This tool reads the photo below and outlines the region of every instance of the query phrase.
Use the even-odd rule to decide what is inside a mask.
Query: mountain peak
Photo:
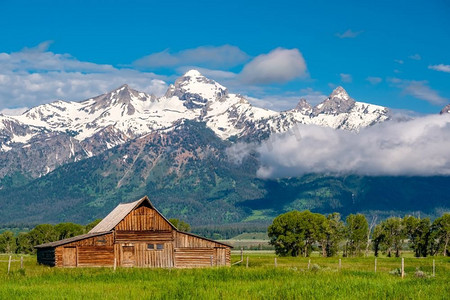
[[[330,95],[329,98],[331,99],[336,98],[344,100],[349,100],[350,98],[350,97],[346,91],[342,86],[337,86]]]
[[[449,104],[445,106],[440,112],[441,115],[445,114],[450,113],[450,104]]]
[[[165,95],[167,97],[175,96],[184,101],[187,108],[201,108],[209,101],[219,100],[228,95],[228,91],[225,87],[213,80],[205,77],[197,70],[193,69],[187,72],[176,80],[174,85],[171,85]]]
[[[314,109],[314,115],[323,114],[335,115],[349,112],[353,108],[355,104],[355,100],[350,97],[343,87],[339,86],[335,88],[328,98],[324,101],[316,106]]]
[[[305,113],[303,114],[310,113],[312,110],[312,106],[308,103],[306,99],[302,98],[301,98],[298,103],[296,107],[295,106],[295,110],[300,112]]]
[[[185,77],[203,77],[203,76],[199,71],[195,69],[192,69],[188,71],[182,76]]]

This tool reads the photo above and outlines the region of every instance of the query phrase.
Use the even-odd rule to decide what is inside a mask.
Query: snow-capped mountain
[[[450,113],[450,104],[449,104],[445,106],[440,112],[441,115],[444,114]]]
[[[342,87],[336,88],[330,96],[314,108],[303,99],[292,110],[280,112],[254,107],[241,95],[230,93],[227,88],[216,82],[205,77],[195,70],[191,70],[176,80],[174,84],[170,85],[165,95],[159,98],[132,89],[126,84],[111,92],[79,102],[58,101],[35,107],[18,116],[0,116],[0,159],[3,163],[0,169],[0,177],[15,171],[26,172],[35,177],[45,174],[63,164],[76,161],[99,154],[106,150],[149,133],[174,130],[175,126],[184,120],[191,120],[203,122],[221,139],[258,139],[266,137],[272,133],[285,132],[297,124],[311,124],[339,129],[356,130],[388,119],[388,110],[384,107],[358,102],[351,98]]]

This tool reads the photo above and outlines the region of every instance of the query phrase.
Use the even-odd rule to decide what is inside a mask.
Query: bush
[[[420,278],[424,278],[428,277],[426,273],[422,271],[418,268],[417,267],[414,275],[416,275],[414,276]]]
[[[389,274],[399,276],[401,276],[401,270],[400,268],[396,268],[394,269],[390,271],[389,270]],[[406,276],[406,273],[405,274]]]
[[[311,270],[312,272],[316,272],[320,270],[322,268],[317,264],[312,264],[311,266]]]

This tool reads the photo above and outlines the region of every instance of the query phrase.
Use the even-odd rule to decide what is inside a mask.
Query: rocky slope
[[[0,224],[32,224],[48,222],[66,222],[71,221],[85,224],[108,214],[119,202],[130,202],[147,194],[165,216],[180,218],[195,226],[204,225],[217,226],[232,223],[243,222],[242,227],[248,226],[248,222],[266,225],[276,215],[293,209],[302,210],[307,209],[323,213],[340,212],[344,217],[350,213],[360,212],[377,214],[380,218],[395,215],[416,214],[419,210],[422,216],[438,216],[450,208],[450,177],[390,177],[332,176],[312,174],[297,178],[288,178],[276,180],[263,180],[255,176],[258,165],[258,158],[251,155],[245,158],[240,165],[227,160],[225,150],[232,142],[220,138],[202,122],[185,120],[175,124],[171,132],[156,132],[142,136],[87,159],[63,165],[52,172],[23,185],[0,190]]]

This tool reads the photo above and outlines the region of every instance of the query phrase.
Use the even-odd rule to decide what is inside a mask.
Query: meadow
[[[450,295],[450,258],[443,257],[415,258],[407,254],[405,260],[405,279],[389,273],[401,266],[401,258],[377,258],[377,273],[374,272],[374,257],[362,258],[341,258],[341,270],[338,257],[322,258],[316,253],[310,258],[277,257],[277,266],[275,267],[275,255],[269,251],[244,252],[244,262],[230,267],[199,269],[158,269],[118,268],[115,272],[110,268],[53,268],[37,265],[35,256],[26,256],[24,260],[24,269],[20,270],[20,262],[14,262],[11,267],[11,272],[7,275],[7,263],[0,263],[0,299],[151,299],[302,299],[364,299],[448,299]],[[240,261],[240,254],[236,252],[232,257],[232,263]],[[432,277],[432,262],[434,258],[436,262],[436,276]],[[416,269],[423,271],[425,276],[418,278]],[[7,255],[1,255],[0,260],[7,260]],[[248,255],[249,267],[245,267]]]

